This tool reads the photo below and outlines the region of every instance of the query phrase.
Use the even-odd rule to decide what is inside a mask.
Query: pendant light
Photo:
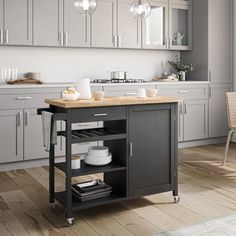
[[[144,0],[136,0],[131,4],[130,9],[130,11],[135,19],[142,19],[146,18],[150,15],[151,11],[151,7],[148,1]]]
[[[93,13],[96,9],[96,0],[75,0],[74,2],[74,6],[79,14],[84,15],[82,14],[86,15],[90,15],[93,14]]]

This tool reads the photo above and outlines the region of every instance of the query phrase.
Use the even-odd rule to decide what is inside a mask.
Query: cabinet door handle
[[[0,44],[3,44],[3,31],[4,30],[0,29]]]
[[[8,44],[9,42],[9,32],[6,28],[5,33],[5,43]]]
[[[179,106],[180,113],[182,116],[183,112],[183,108],[181,103]]]
[[[16,116],[17,120],[16,121],[17,127],[21,127],[22,115],[21,111],[20,113],[19,111],[17,114],[17,118]]]
[[[184,105],[184,114],[187,114],[187,106],[185,102]]]
[[[165,45],[167,49],[169,46],[169,41],[168,37],[166,37],[165,41]]]
[[[129,92],[131,93],[127,92],[129,93],[125,93],[125,96],[134,96],[138,94],[136,93]]]
[[[102,114],[94,114],[94,117],[98,117],[107,116],[109,114],[105,113],[100,113]]]
[[[186,94],[190,92],[186,90],[185,90],[181,90],[180,89],[179,94]]]
[[[30,113],[28,112],[23,113],[25,114],[25,115],[24,119],[25,117],[24,121],[24,125],[26,128],[29,124],[29,119]]]
[[[17,99],[15,100],[31,100],[33,98],[29,96],[23,97],[25,96],[20,96],[15,98]]]
[[[212,90],[210,86],[209,88],[209,98],[213,97],[212,96]]]
[[[169,37],[168,48],[171,48],[172,46],[172,37]]]
[[[213,81],[212,80],[212,73],[210,69],[209,71],[209,82]]]
[[[63,46],[63,32],[60,32],[59,35],[59,44]]]
[[[68,44],[68,33],[66,31],[64,34],[64,45],[67,46]]]
[[[117,37],[117,47],[121,47],[121,36],[119,34]]]
[[[133,155],[133,143],[131,141],[129,144],[129,156],[132,157]]]
[[[118,46],[118,36],[117,35],[113,35],[112,40],[113,46],[116,47]]]

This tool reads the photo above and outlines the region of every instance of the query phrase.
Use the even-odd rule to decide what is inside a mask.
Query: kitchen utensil
[[[80,95],[80,93],[78,92],[74,92],[76,93],[70,94],[62,93],[62,98],[68,101],[75,101],[79,99]]]
[[[104,92],[102,91],[94,91],[93,94],[94,99],[97,100],[102,100],[104,97]]]
[[[140,98],[145,98],[146,96],[146,90],[142,88],[140,89],[138,89],[137,92],[137,96]]]
[[[77,86],[77,90],[80,94],[80,99],[91,99],[92,95],[91,97],[90,81],[90,79],[89,78],[85,78],[87,79],[82,79],[78,81]]]
[[[89,147],[88,150],[88,155],[101,156],[107,156],[109,154],[109,150],[108,147],[102,146],[91,146],[93,147]]]
[[[128,71],[110,71],[110,75],[111,79],[126,80],[127,79],[127,75]]]
[[[110,163],[111,163],[112,159],[112,155],[110,153],[108,156],[98,157],[92,157],[87,155],[84,160],[86,164],[94,166],[101,166],[106,165]]]
[[[147,96],[150,97],[156,97],[157,93],[157,89],[148,89],[147,92]]]

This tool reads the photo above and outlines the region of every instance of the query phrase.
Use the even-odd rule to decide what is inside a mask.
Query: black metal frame
[[[66,131],[65,138],[66,148],[65,152],[66,158],[66,167],[64,171],[66,180],[66,192],[65,197],[62,201],[66,211],[66,215],[68,222],[72,222],[68,220],[73,220],[73,211],[75,210],[84,208],[89,206],[82,207],[77,207],[73,210],[72,199],[72,187],[71,189],[72,181],[71,157],[72,155],[72,123],[75,123],[76,118],[72,120],[72,113],[77,110],[82,110],[79,108],[73,108],[67,109],[56,107],[51,105],[49,108],[38,109],[38,114],[41,115],[43,111],[53,112],[52,120],[52,124],[56,121],[65,121],[66,125]],[[178,108],[177,103],[171,105],[171,140],[172,146],[171,155],[174,159],[172,167],[171,165],[171,170],[173,174],[173,184],[167,189],[166,188],[160,189],[160,192],[170,191],[170,187],[173,192],[173,196],[175,196],[175,202],[179,202],[178,193],[178,149],[177,145],[178,119]],[[55,195],[55,156],[55,146],[50,143],[49,160],[49,203],[55,204],[55,199],[57,199]],[[112,181],[116,186],[117,182],[115,178],[120,177],[121,179],[125,176],[126,180],[126,186],[124,187],[126,194],[117,199],[113,199],[105,201],[101,204],[107,204],[116,201],[125,200],[123,199],[134,198],[128,196],[129,189],[129,183],[127,171],[124,166],[124,168],[119,169],[119,171],[126,171],[125,175],[123,175],[116,172],[112,174],[106,173],[105,177],[106,177],[108,181]],[[126,159],[128,155],[128,144],[127,135],[125,144],[126,148]],[[128,129],[128,119],[126,116],[126,125],[127,123],[126,133]],[[128,114],[128,106],[126,109],[126,114]],[[90,205],[95,206],[96,202]],[[83,110],[86,111],[86,109]],[[53,125],[50,126],[53,127]]]

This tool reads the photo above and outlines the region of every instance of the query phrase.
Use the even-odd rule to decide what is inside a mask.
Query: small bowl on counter
[[[75,101],[79,99],[80,95],[80,93],[78,92],[74,92],[76,93],[62,93],[62,97],[64,100],[71,101]]]

